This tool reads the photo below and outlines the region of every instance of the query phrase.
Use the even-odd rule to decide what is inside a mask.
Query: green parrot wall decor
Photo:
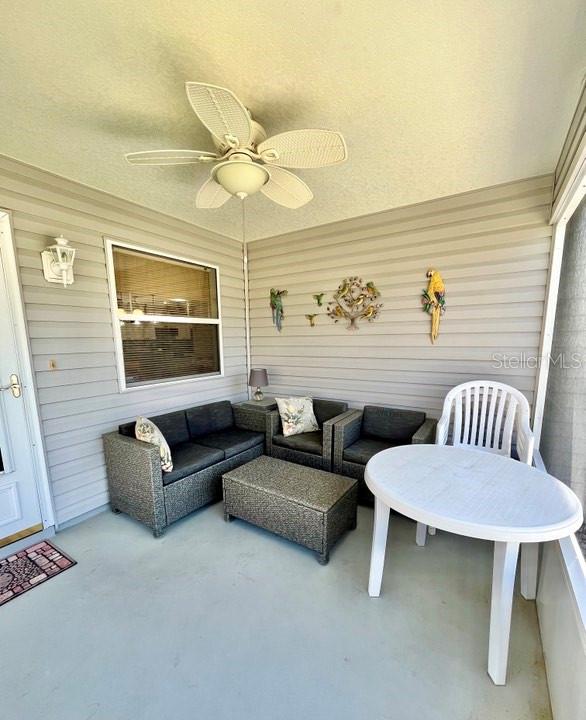
[[[283,300],[283,296],[287,295],[288,291],[286,290],[278,290],[271,287],[270,294],[270,305],[272,312],[272,317],[273,323],[279,332],[281,332],[282,326],[282,322],[284,318]]]

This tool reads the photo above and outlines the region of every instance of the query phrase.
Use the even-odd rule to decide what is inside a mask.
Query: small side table
[[[236,404],[248,410],[255,410],[261,412],[267,413],[273,410],[277,409],[277,403],[273,397],[265,397],[259,401],[252,399],[238,403]]]

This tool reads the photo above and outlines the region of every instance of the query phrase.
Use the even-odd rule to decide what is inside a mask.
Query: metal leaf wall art
[[[336,323],[343,319],[348,321],[347,330],[358,330],[358,320],[363,319],[371,322],[377,318],[383,303],[374,302],[381,296],[373,282],[363,283],[361,278],[355,276],[344,279],[333,296],[333,300],[328,303],[327,313]]]

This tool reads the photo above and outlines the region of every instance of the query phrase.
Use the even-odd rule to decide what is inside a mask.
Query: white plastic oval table
[[[576,531],[582,525],[583,513],[579,499],[569,488],[554,477],[518,461],[491,453],[459,447],[436,445],[409,445],[383,451],[373,456],[366,466],[365,481],[375,497],[375,512],[368,592],[371,597],[380,596],[390,512],[391,508],[423,524],[453,533],[495,542],[493,570],[488,661],[488,673],[496,685],[505,685],[506,677],[513,594],[519,546],[523,542],[521,578],[521,593],[528,599],[535,598],[537,575],[538,543],[562,538]]]

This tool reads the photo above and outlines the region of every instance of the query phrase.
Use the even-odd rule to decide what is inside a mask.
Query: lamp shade
[[[264,387],[269,384],[268,377],[266,369],[253,368],[250,372],[249,380],[248,385],[251,387]]]

